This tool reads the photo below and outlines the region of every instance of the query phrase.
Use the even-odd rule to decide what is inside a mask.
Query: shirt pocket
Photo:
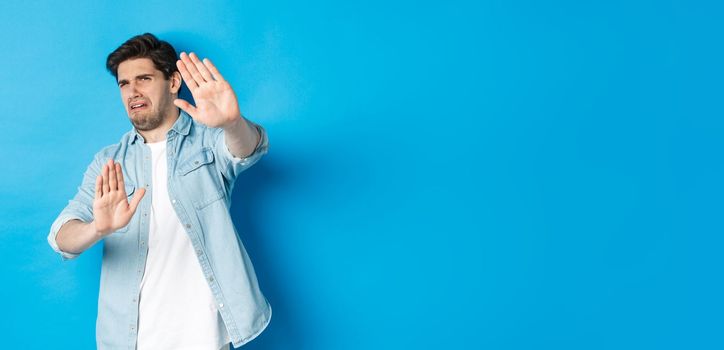
[[[214,165],[215,157],[211,148],[207,147],[195,152],[180,162],[176,172],[180,179],[183,186],[183,190],[187,192],[193,204],[196,209],[201,209],[218,200],[223,198],[224,194],[219,183],[219,175]]]
[[[131,200],[134,192],[135,192],[135,185],[131,184],[130,184],[126,182],[124,187],[126,192],[128,202],[130,203]],[[114,232],[126,232],[132,224],[134,220],[135,214],[134,215],[126,226],[119,229]]]

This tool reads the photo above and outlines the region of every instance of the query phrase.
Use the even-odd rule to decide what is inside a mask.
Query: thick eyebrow
[[[135,79],[138,79],[146,77],[153,77],[153,74],[146,73],[148,74],[141,74],[136,76]],[[128,83],[128,81],[127,79],[124,79],[120,80],[116,83],[119,85],[122,83]]]

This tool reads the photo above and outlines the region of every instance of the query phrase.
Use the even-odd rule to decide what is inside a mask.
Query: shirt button
[[[198,256],[202,255],[202,250],[199,249],[195,252],[197,252],[197,255],[200,255]]]
[[[214,279],[213,276],[209,276],[208,279],[209,282],[213,282]]]
[[[191,224],[186,224],[187,229],[188,228],[191,228]]]
[[[141,244],[142,247],[145,243],[144,241],[141,241],[140,245]]]

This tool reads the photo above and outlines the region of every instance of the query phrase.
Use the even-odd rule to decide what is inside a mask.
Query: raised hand
[[[95,196],[93,205],[94,215],[94,221],[96,230],[101,236],[105,236],[127,225],[131,219],[145,193],[145,188],[139,188],[129,204],[128,201],[121,167],[119,163],[116,163],[110,158],[107,163],[103,166],[102,173],[97,177],[96,181]]]
[[[230,85],[223,77],[209,59],[199,60],[195,53],[187,54],[182,52],[177,62],[177,66],[196,103],[195,107],[183,99],[175,99],[174,104],[186,112],[197,121],[210,127],[218,127],[222,128],[233,125],[241,116],[236,96]]]

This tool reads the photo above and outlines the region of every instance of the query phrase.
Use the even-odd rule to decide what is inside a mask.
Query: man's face
[[[130,119],[135,128],[143,131],[152,130],[160,126],[167,115],[175,109],[173,102],[180,86],[180,79],[177,72],[169,80],[165,79],[162,72],[155,68],[152,60],[148,58],[138,58],[124,61],[118,65],[118,83],[121,93],[121,97]]]

